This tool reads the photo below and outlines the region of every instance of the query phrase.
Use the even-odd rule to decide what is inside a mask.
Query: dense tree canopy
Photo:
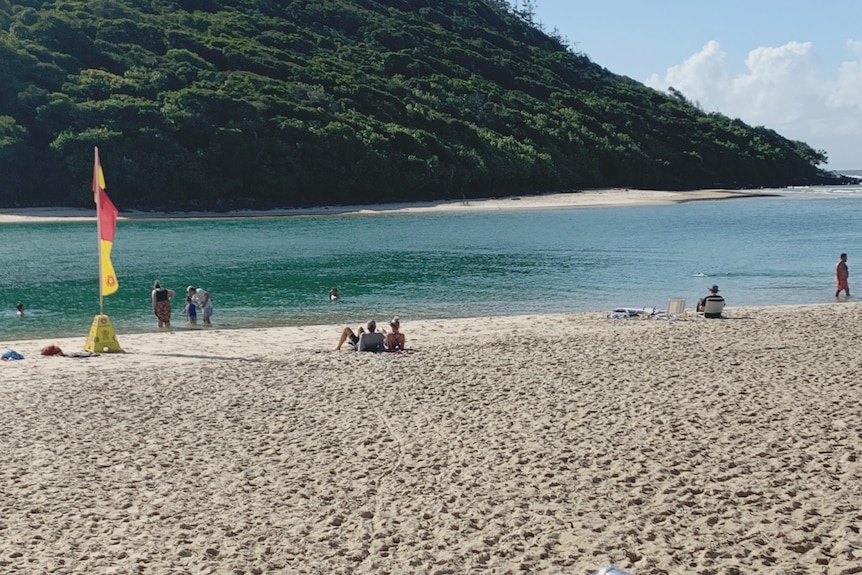
[[[666,95],[605,70],[533,25],[528,10],[515,11],[503,0],[21,0],[0,0],[0,205],[87,204],[93,146],[99,146],[113,200],[120,208],[183,209],[212,206],[219,197],[226,207],[272,207],[474,197],[603,186],[686,188],[709,186],[771,186],[820,181],[825,154],[769,130],[698,109],[677,92]]]

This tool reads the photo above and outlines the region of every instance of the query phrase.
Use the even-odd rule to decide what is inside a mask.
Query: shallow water
[[[120,221],[112,255],[121,289],[103,302],[118,334],[154,330],[157,323],[150,309],[150,289],[155,278],[181,294],[189,283],[211,291],[215,305],[214,325],[218,327],[319,324],[351,324],[398,315],[409,324],[410,319],[606,310],[619,306],[662,308],[670,297],[685,297],[691,306],[715,282],[731,306],[834,302],[834,266],[840,252],[848,252],[852,287],[855,255],[862,254],[862,187],[781,189],[782,196],[695,202],[671,205],[429,214],[400,214],[197,220]],[[93,317],[99,310],[95,224],[61,223],[0,224],[0,341],[86,335]],[[185,327],[180,298],[174,302],[174,327]],[[343,297],[337,304],[328,302],[329,288],[338,287]],[[25,318],[16,318],[14,306],[19,299],[27,305]]]

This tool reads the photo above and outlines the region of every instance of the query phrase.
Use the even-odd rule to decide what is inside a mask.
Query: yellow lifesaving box
[[[96,315],[92,322],[87,340],[84,347],[85,351],[97,353],[118,352],[123,352],[117,339],[109,317],[105,315]]]

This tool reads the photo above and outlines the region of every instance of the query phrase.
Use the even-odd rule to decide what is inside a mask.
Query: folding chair
[[[671,299],[668,301],[667,308],[664,314],[657,316],[663,319],[681,319],[685,313],[685,299]]]
[[[723,317],[722,313],[725,306],[725,300],[719,296],[708,296],[705,301],[703,313],[705,318],[721,318]]]

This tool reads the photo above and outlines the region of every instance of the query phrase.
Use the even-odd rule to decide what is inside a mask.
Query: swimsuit
[[[849,291],[848,279],[849,275],[849,269],[845,264],[843,267],[839,263],[837,270],[836,287],[837,291],[847,290]]]
[[[154,312],[160,322],[170,322],[171,314],[171,304],[169,300],[167,289],[156,290],[155,297],[156,300]]]

